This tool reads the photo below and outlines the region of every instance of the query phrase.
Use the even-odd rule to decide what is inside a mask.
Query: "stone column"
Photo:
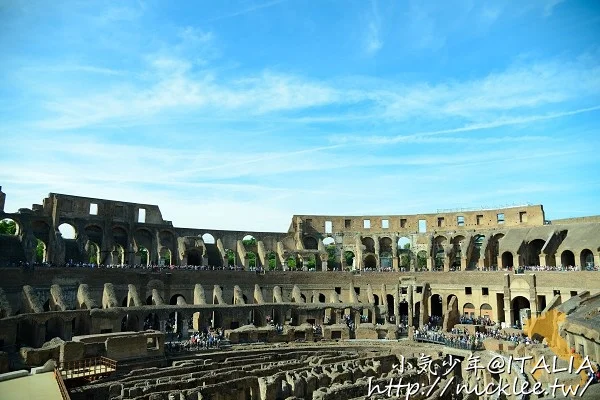
[[[499,255],[497,257],[497,265],[496,263],[498,270],[501,270],[503,268],[502,261],[502,257],[503,256]]]
[[[327,271],[328,269],[328,261],[326,260],[322,260],[322,271]]]
[[[460,264],[461,271],[465,271],[467,268],[467,258],[465,257],[461,257],[461,266]],[[481,269],[483,270],[484,268],[482,267]],[[483,258],[482,259],[483,261]]]
[[[433,267],[435,266],[435,262],[433,258],[433,257],[428,256],[430,257],[427,257],[427,262],[426,266],[428,271],[433,271]]]
[[[600,267],[600,253],[598,253],[593,255],[594,259],[594,264],[596,267]]]
[[[543,253],[540,253],[539,258],[539,265],[542,266],[546,266],[546,257],[547,255]]]
[[[561,265],[561,263],[562,263],[560,254],[557,253],[554,255],[555,259],[555,266],[557,266],[557,267]]]

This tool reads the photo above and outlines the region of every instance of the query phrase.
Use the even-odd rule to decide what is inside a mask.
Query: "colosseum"
[[[413,399],[498,398],[514,399],[568,397],[564,388],[577,388],[576,398],[600,398],[600,390],[590,377],[598,368],[600,349],[600,216],[547,221],[542,205],[411,215],[355,216],[294,215],[285,232],[262,232],[176,227],[162,216],[159,206],[51,193],[39,204],[13,212],[4,211],[6,195],[0,190],[0,218],[13,230],[0,235],[0,392],[13,399],[40,384],[49,399],[262,399],[324,399],[409,398]],[[505,362],[521,356],[523,368]],[[488,368],[491,362],[504,360],[503,368]],[[473,368],[474,356],[487,368]],[[539,393],[518,389],[539,385]]]

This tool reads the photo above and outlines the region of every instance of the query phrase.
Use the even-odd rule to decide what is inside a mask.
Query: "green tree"
[[[344,253],[344,257],[346,262],[346,266],[348,267],[352,267],[353,260],[355,256],[351,251],[345,251]]]
[[[248,266],[251,267],[256,267],[256,254],[253,252],[248,252],[247,255],[247,257],[249,261]]]
[[[426,269],[427,265],[427,257],[425,252],[419,252],[417,255],[417,265],[418,269]]]
[[[12,235],[16,234],[16,224],[13,220],[7,219],[3,219],[5,220],[0,221],[0,234],[5,234]]]
[[[269,270],[275,270],[276,268],[277,263],[276,262],[276,256],[274,252],[270,252],[268,255],[268,266]]]
[[[45,245],[44,242],[39,239],[37,239],[36,254],[36,262],[40,263],[44,262]]]
[[[232,266],[235,265],[235,254],[232,249],[227,249],[226,252],[228,265]]]
[[[291,271],[296,269],[296,262],[295,258],[291,257],[287,260],[287,265]]]
[[[257,243],[256,239],[254,238],[250,238],[252,239],[247,239],[241,241],[246,248],[255,246]]]
[[[333,268],[335,266],[336,260],[337,246],[332,244],[333,245],[329,245],[325,248],[328,254],[328,264],[329,268]]]
[[[316,260],[314,255],[311,255],[308,260],[307,265],[308,268],[311,269],[316,269]]]

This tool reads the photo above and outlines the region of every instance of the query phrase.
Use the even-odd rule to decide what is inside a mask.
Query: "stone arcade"
[[[600,216],[546,222],[542,205],[491,210],[404,216],[294,216],[287,232],[230,231],[173,227],[155,206],[55,194],[51,194],[39,205],[13,213],[4,212],[4,193],[0,192],[0,218],[16,221],[16,235],[0,235],[0,264],[4,267],[0,286],[0,346],[12,353],[19,349],[19,362],[6,355],[0,357],[5,363],[37,365],[49,359],[72,359],[106,356],[118,361],[123,375],[71,390],[74,399],[258,399],[309,398],[330,399],[365,398],[368,377],[384,382],[402,354],[413,360],[421,350],[440,362],[452,351],[463,359],[467,356],[459,350],[389,341],[401,337],[397,322],[422,328],[432,316],[441,318],[447,330],[457,323],[458,315],[484,316],[509,326],[522,321],[523,310],[535,317],[573,298],[596,299],[600,289],[600,273],[592,269],[600,264]],[[231,343],[271,343],[241,352],[213,352],[168,359],[164,354],[164,334],[168,321],[174,322],[173,330],[186,338],[190,331],[223,327]],[[592,327],[579,331],[574,316],[566,326],[565,337],[592,359],[600,362],[600,345]],[[106,266],[128,264],[128,268],[64,267],[90,261],[90,249],[95,249],[95,259]],[[436,377],[405,371],[405,380],[425,385]],[[44,246],[43,260],[55,266],[22,267],[35,262],[38,239]],[[69,223],[75,232],[74,239],[63,238],[59,227]],[[256,255],[258,267],[275,271],[252,273],[250,251]],[[389,340],[364,345],[339,339]],[[158,265],[162,262],[175,268],[149,269],[139,265]],[[518,266],[536,266],[516,275]],[[182,268],[189,265],[216,267],[209,269]],[[57,336],[64,342],[43,345]],[[311,327],[323,326],[318,336]],[[283,326],[276,332],[271,323]],[[486,382],[498,377],[482,376]],[[454,373],[474,380],[458,370]]]

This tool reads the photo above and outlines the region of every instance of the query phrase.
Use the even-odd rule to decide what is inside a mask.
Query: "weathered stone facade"
[[[233,252],[236,265],[249,269],[249,251],[258,255],[257,266],[268,266],[270,257],[276,260],[275,268],[285,268],[290,257],[305,267],[312,258],[318,270],[369,269],[389,269],[406,271],[491,269],[524,265],[555,266],[579,266],[600,265],[600,217],[550,221],[545,220],[543,207],[539,205],[490,210],[417,215],[347,217],[294,215],[287,232],[226,231],[215,229],[174,227],[171,222],[164,219],[158,206],[72,196],[52,193],[39,205],[33,205],[32,209],[21,208],[18,213],[6,213],[0,207],[0,219],[10,218],[16,222],[18,229],[16,237],[0,236],[0,265],[12,265],[24,261],[34,263],[37,239],[45,244],[45,261],[60,265],[70,262],[88,262],[90,246],[97,250],[98,264],[140,264],[140,250],[147,251],[147,264],[159,264],[160,258],[173,265],[229,266],[228,253]],[[75,239],[63,239],[59,229],[62,224],[70,224],[75,232]],[[250,236],[256,239],[255,244],[245,246],[243,239]],[[344,252],[351,252],[349,259]]]

